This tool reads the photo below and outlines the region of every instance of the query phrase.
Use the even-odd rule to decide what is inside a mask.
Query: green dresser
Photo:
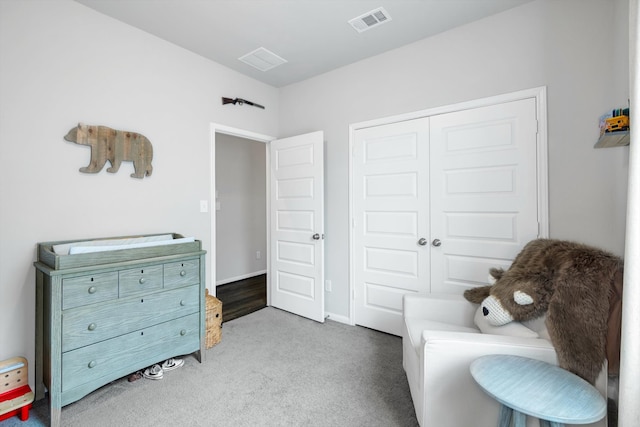
[[[141,369],[172,357],[193,353],[201,363],[204,354],[205,336],[205,251],[201,250],[201,241],[194,240],[186,243],[70,255],[55,254],[54,246],[70,242],[50,242],[38,244],[38,261],[34,263],[36,270],[36,361],[35,365],[36,399],[44,397],[45,387],[49,394],[52,427],[60,425],[61,408],[85,396],[103,385]],[[175,240],[183,237],[173,233]]]

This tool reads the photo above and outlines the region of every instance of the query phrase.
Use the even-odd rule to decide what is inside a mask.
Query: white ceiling
[[[346,65],[526,3],[533,0],[125,0],[75,0],[80,3],[251,77],[273,86],[280,87],[303,80]],[[237,59],[261,46],[289,61],[284,64],[264,72],[257,70]],[[389,22],[359,33],[348,24],[349,20],[382,6],[392,18]]]

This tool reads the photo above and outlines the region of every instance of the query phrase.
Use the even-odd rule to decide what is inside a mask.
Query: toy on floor
[[[23,422],[29,418],[29,410],[31,409],[34,395],[28,383],[28,379],[27,360],[22,357],[16,357],[0,362],[0,421],[7,419],[18,414]]]

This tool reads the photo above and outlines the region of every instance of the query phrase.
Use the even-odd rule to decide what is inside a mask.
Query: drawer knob
[[[183,328],[180,332],[181,337],[182,336],[186,335],[187,331],[184,329]]]
[[[180,275],[180,276],[184,277],[186,275],[186,271],[185,270],[181,270]]]
[[[96,325],[95,323],[91,323],[90,325],[89,323],[88,330],[92,331],[96,329]]]
[[[94,294],[96,291],[97,290],[95,286],[91,286],[88,290],[89,295],[90,294]]]
[[[145,280],[143,277],[139,279],[139,283],[142,284],[146,283],[145,282]]]
[[[97,364],[98,363],[94,360],[93,360],[89,362],[88,367],[90,368],[94,368]]]
[[[183,300],[181,300],[180,303],[181,306],[185,306],[186,304],[187,303]]]

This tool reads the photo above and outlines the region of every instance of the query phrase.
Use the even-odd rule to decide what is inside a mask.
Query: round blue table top
[[[607,406],[605,400],[598,390],[582,378],[560,367],[541,361],[513,355],[487,355],[475,360],[470,366],[471,373],[476,382],[490,395],[499,402],[519,412],[552,422],[575,424],[586,424],[595,422],[605,417]]]

